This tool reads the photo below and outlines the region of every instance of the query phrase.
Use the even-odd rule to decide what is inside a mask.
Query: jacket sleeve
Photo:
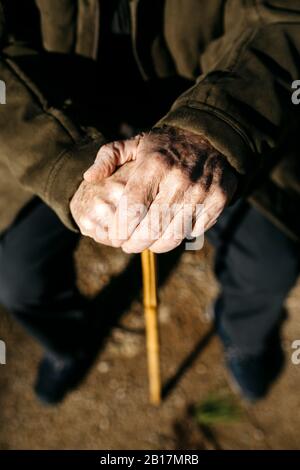
[[[275,150],[286,134],[289,124],[295,115],[297,107],[291,103],[292,81],[300,78],[300,2],[296,0],[260,0],[250,1],[230,0],[225,4],[224,19],[224,34],[208,46],[201,59],[203,73],[194,86],[177,99],[169,113],[160,121],[159,125],[172,125],[198,133],[204,134],[219,151],[223,153],[234,168],[242,175],[246,186],[272,156]]]
[[[81,181],[83,173],[94,160],[98,149],[105,140],[100,133],[93,133],[92,138],[88,133],[72,122],[62,110],[54,108],[42,94],[30,77],[25,74],[15,58],[5,52],[5,23],[3,19],[3,11],[0,3],[0,78],[6,87],[6,104],[0,104],[0,159],[25,188],[45,201],[57,214],[64,223],[71,229],[77,229],[69,210],[69,202]]]

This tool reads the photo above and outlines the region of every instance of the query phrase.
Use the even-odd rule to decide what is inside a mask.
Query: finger
[[[155,253],[164,253],[172,250],[179,246],[185,237],[185,228],[186,224],[184,207],[175,215],[175,216],[164,232],[160,238],[149,247],[150,250]]]
[[[93,220],[87,217],[83,218],[82,219],[79,228],[80,228],[81,234],[92,239],[98,243],[109,245],[111,245],[109,239],[110,238],[107,236],[108,230],[107,226],[103,226],[97,220]]]
[[[177,212],[179,212],[182,207],[182,202],[184,198],[184,190],[181,183],[175,181],[170,186],[171,175],[161,186],[159,192],[151,205],[147,214],[137,227],[128,240],[122,244],[122,249],[126,252],[135,253],[140,252],[150,247],[155,241],[159,239],[175,216]]]
[[[94,163],[84,174],[84,179],[90,183],[95,183],[99,182],[104,178],[111,176],[113,174],[117,167],[135,159],[138,145],[140,140],[140,136],[136,136],[135,138],[127,140],[113,142],[102,146],[97,155]]]
[[[92,238],[98,243],[109,245],[112,246],[109,237],[109,233],[116,207],[111,201],[107,201],[99,197],[98,197],[89,211],[88,215],[85,215],[80,218],[80,227],[82,235],[88,236]]]
[[[110,235],[114,247],[119,247],[130,238],[136,228],[147,214],[149,207],[157,195],[161,177],[161,175],[155,172],[147,171],[147,167],[143,166],[143,169],[139,167],[129,179],[122,196],[119,201],[116,211]]]
[[[112,200],[107,201],[103,200],[101,204],[97,204],[95,208],[94,215],[94,219],[96,227],[94,234],[94,239],[99,243],[111,245],[110,237],[109,235],[113,221],[114,215],[116,210],[116,206],[110,201]]]
[[[183,202],[173,218],[159,239],[149,247],[150,250],[157,253],[161,253],[170,251],[180,245],[180,244],[191,232],[193,227],[193,223],[197,216],[197,202],[201,194],[198,188],[191,187],[184,193]]]
[[[204,181],[190,187],[184,194],[184,204],[182,209],[174,218],[166,229],[162,236],[152,245],[148,248],[153,252],[160,253],[169,251],[175,248],[180,244],[182,240],[188,237],[197,237],[203,234],[206,229],[213,224],[223,209],[224,205],[224,194],[219,187],[219,175],[215,172],[209,179],[205,169],[203,177]],[[210,181],[210,186],[207,185],[208,178]]]
[[[77,222],[79,228],[82,235],[85,236],[92,238],[96,228],[95,222],[87,216],[81,216],[79,220]]]
[[[199,198],[197,206],[198,206],[197,213],[193,230],[190,236],[193,237],[198,237],[200,236],[213,225],[226,205],[227,199],[226,195],[221,186],[221,184],[224,168],[219,159],[213,155],[205,163],[203,175],[200,180],[198,187],[202,189],[202,197]]]
[[[162,237],[149,247],[150,250],[156,253],[162,253],[170,251],[176,248],[186,238],[196,238],[201,236],[210,228],[215,224],[225,205],[225,200],[219,196],[217,198],[215,193],[213,193],[208,195],[205,200],[205,204],[185,204],[182,210],[176,215],[167,228]]]
[[[220,215],[226,206],[227,198],[225,194],[221,188],[216,184],[209,193],[203,202],[203,205],[195,222],[191,235],[191,237],[197,237],[202,235],[206,231],[213,226]]]
[[[152,204],[147,214],[129,239],[122,244],[123,251],[130,253],[139,253],[147,249],[157,240],[158,240],[174,216],[174,207],[170,208],[166,205],[161,204],[161,200],[158,199]]]

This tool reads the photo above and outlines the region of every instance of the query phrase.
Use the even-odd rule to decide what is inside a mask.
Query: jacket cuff
[[[164,118],[160,120],[157,126],[161,126],[166,125],[180,128],[200,135],[204,135],[214,148],[224,155],[232,166],[237,172],[245,177],[246,181],[250,179],[256,171],[259,164],[259,160],[257,155],[251,142],[247,136],[230,117],[219,110],[204,106],[203,104],[203,109],[199,108],[195,108],[188,105],[184,105],[170,111]]]
[[[90,139],[75,145],[61,154],[56,164],[53,168],[48,179],[45,194],[45,201],[56,213],[60,219],[70,230],[78,232],[78,228],[72,216],[70,209],[70,202],[74,194],[83,180],[83,174],[93,163],[99,149],[105,142],[104,138],[100,138],[92,141]]]

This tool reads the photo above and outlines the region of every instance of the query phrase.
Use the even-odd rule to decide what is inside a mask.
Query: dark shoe
[[[66,394],[76,387],[81,381],[87,372],[93,359],[87,355],[65,359],[60,359],[50,354],[46,354],[39,366],[37,378],[34,388],[36,394],[40,401],[46,404],[53,405],[62,401]]]
[[[234,388],[238,390],[242,397],[251,402],[256,401],[265,397],[273,383],[279,375],[282,370],[284,363],[284,355],[282,350],[279,332],[279,327],[274,330],[266,342],[264,351],[260,354],[252,355],[242,351],[232,343],[229,337],[221,326],[218,317],[216,317],[216,330],[223,344],[225,352],[225,358],[227,367],[233,381]]]
[[[279,342],[277,345],[267,349],[265,352],[259,355],[254,355],[246,354],[233,347],[225,347],[226,365],[241,395],[249,401],[253,402],[265,397],[271,386],[282,370],[284,362],[284,356]]]

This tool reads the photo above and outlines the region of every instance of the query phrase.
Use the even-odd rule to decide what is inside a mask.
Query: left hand
[[[140,252],[148,248],[152,251],[158,253],[170,251],[176,247],[188,236],[200,236],[213,225],[236,191],[238,179],[237,174],[224,157],[202,136],[172,127],[162,127],[129,140],[115,142],[102,146],[95,161],[84,175],[85,180],[75,195],[71,204],[71,209],[75,220],[81,229],[81,216],[84,215],[85,224],[90,227],[88,235],[93,237],[98,242],[121,248],[126,252]],[[97,192],[96,198],[83,197],[87,192],[91,194]],[[99,231],[99,225],[107,228]]]

